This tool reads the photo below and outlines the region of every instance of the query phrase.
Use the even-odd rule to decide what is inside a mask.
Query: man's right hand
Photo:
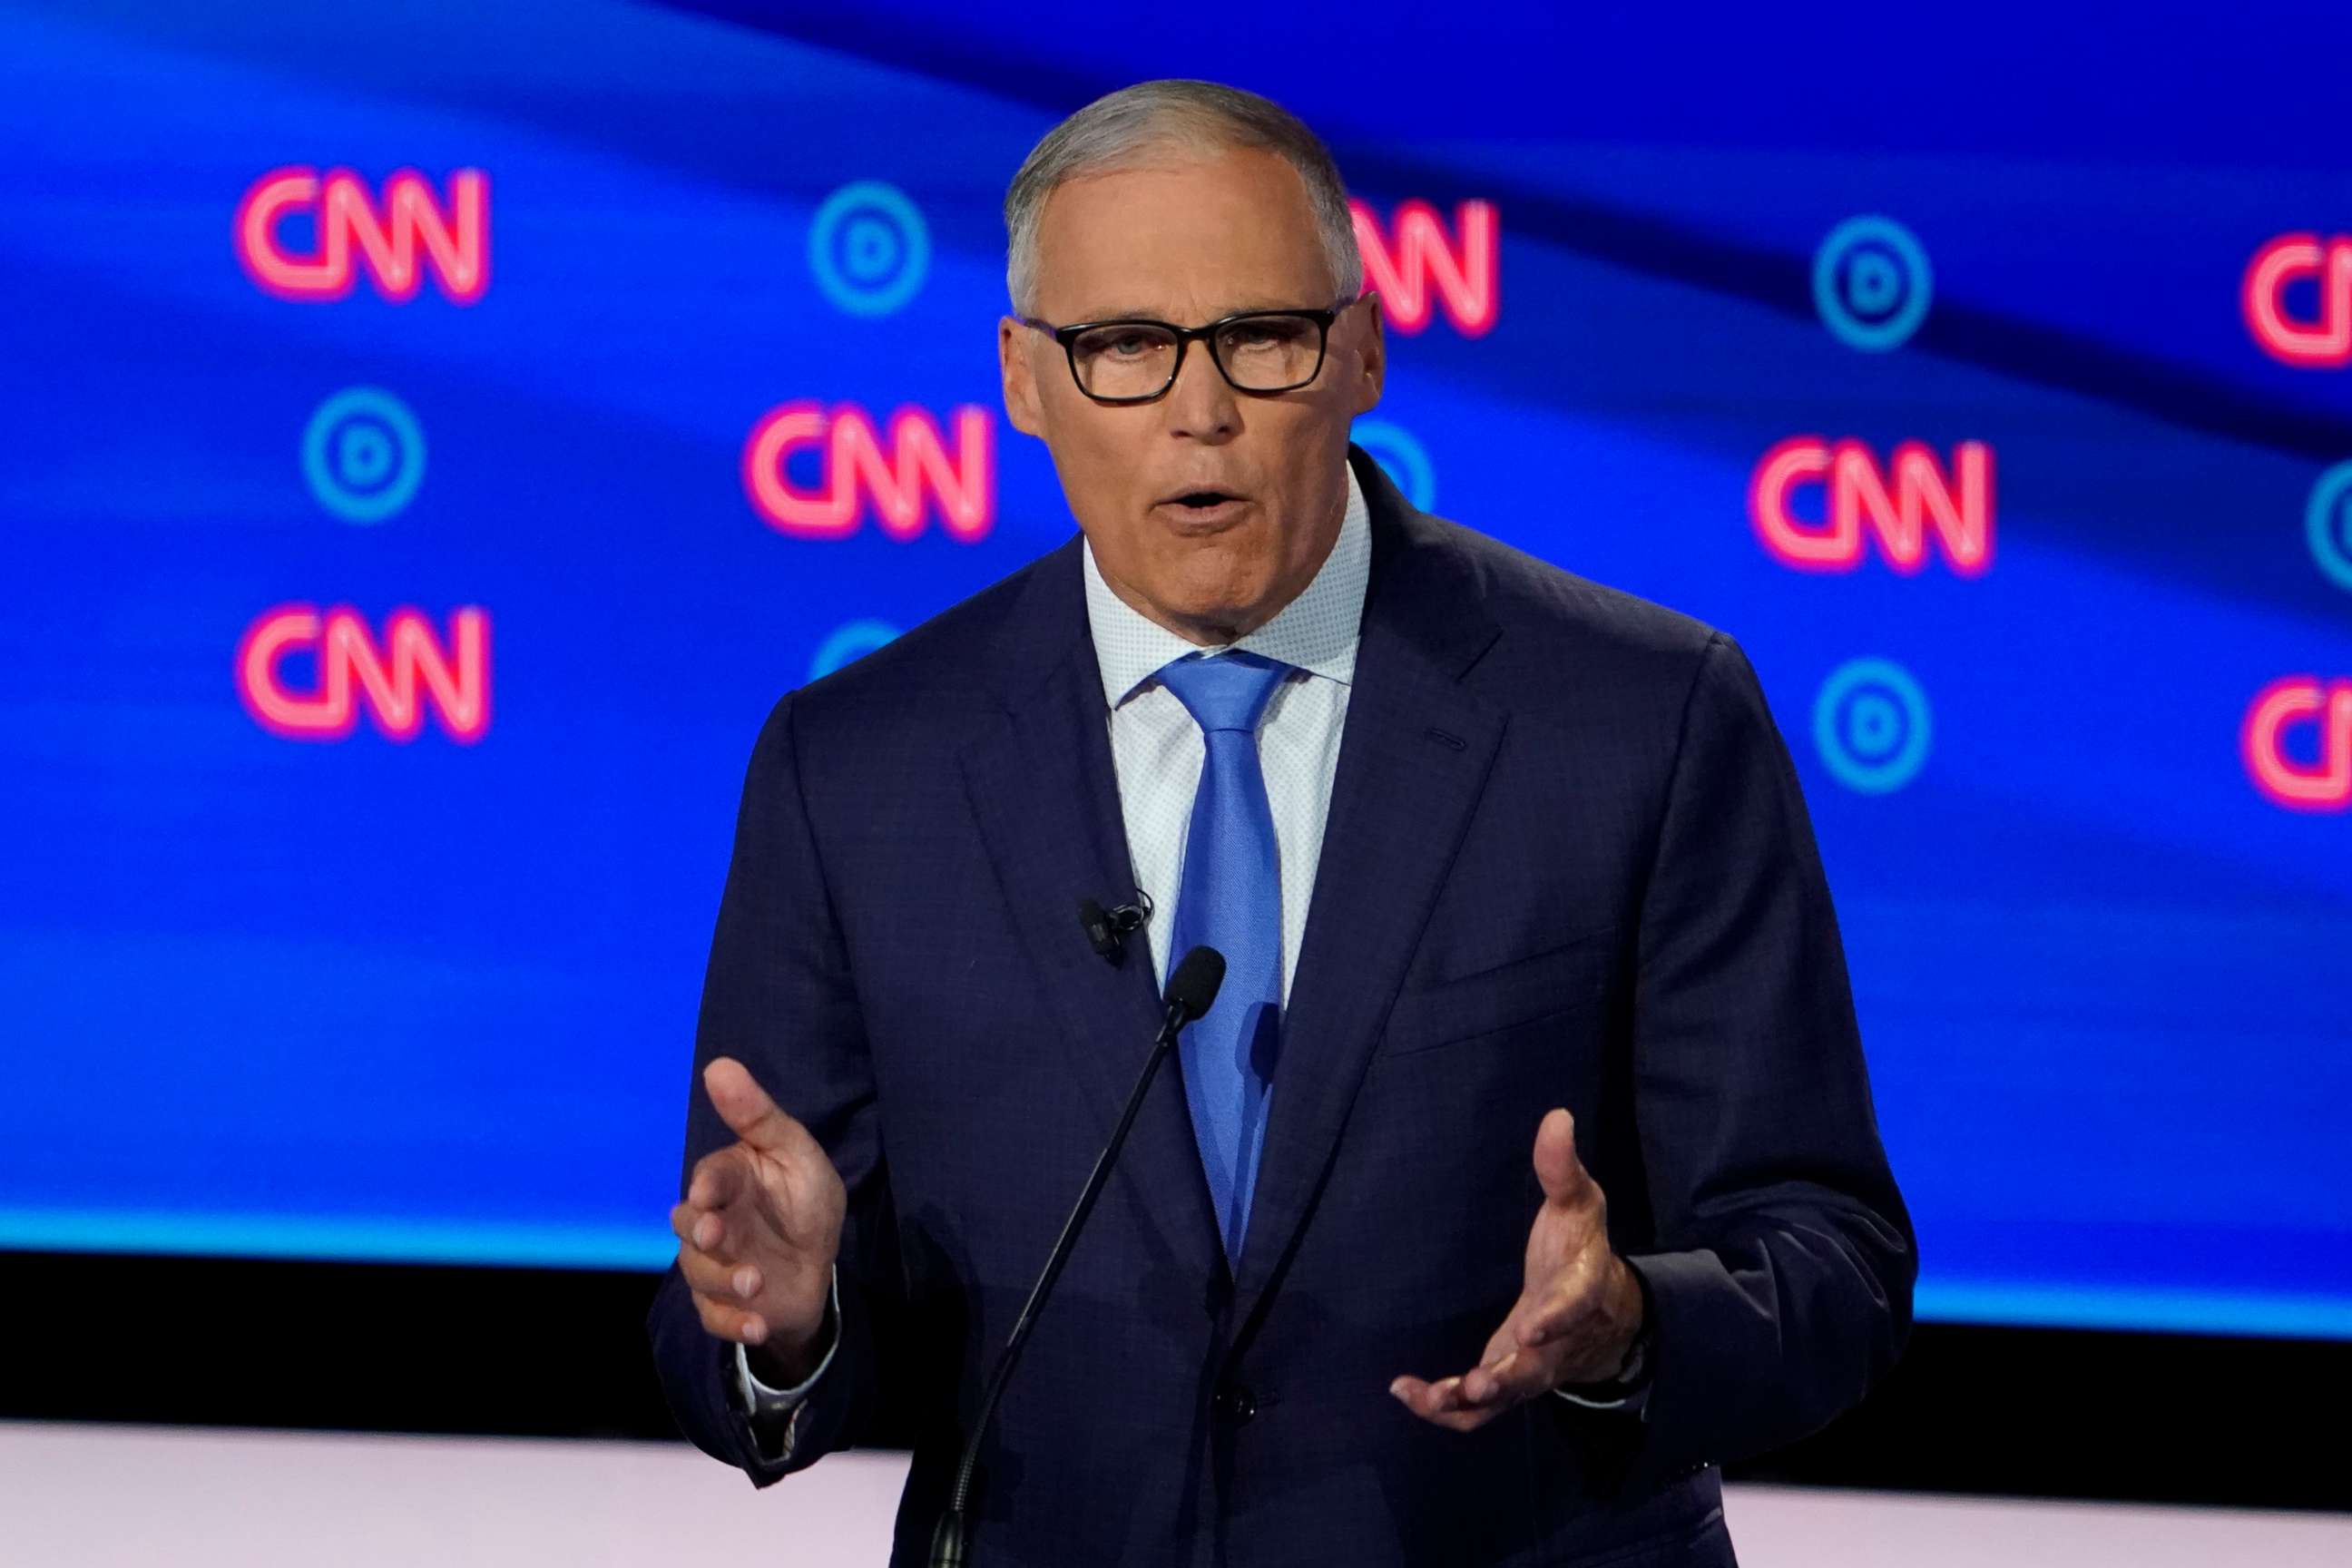
[[[781,1110],[739,1061],[718,1057],[706,1067],[702,1080],[714,1107],[739,1141],[707,1155],[693,1167],[685,1199],[671,1211],[672,1228],[680,1239],[679,1264],[706,1331],[747,1346],[754,1374],[777,1387],[797,1384],[814,1370],[845,1208],[845,1185],[823,1148],[803,1125]]]

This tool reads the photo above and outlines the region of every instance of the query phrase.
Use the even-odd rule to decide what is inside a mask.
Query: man
[[[1385,347],[1336,170],[1313,133],[1265,100],[1201,82],[1152,82],[1090,104],[1037,145],[1007,196],[1013,314],[998,331],[1009,417],[1048,446],[1082,536],[774,708],[753,749],[703,995],[674,1265],[648,1323],[668,1397],[688,1435],[763,1486],[877,1432],[913,1445],[892,1563],[921,1563],[990,1370],[1144,1058],[1174,959],[1199,942],[1227,957],[1225,985],[1154,1088],[994,1416],[971,1514],[973,1563],[1732,1563],[1717,1466],[1820,1427],[1896,1360],[1909,1328],[1915,1237],[1879,1142],[1832,910],[1794,773],[1749,664],[1729,637],[1413,510],[1346,433],[1381,395]],[[1142,891],[1153,912],[1118,963],[1097,952],[1075,910]]]

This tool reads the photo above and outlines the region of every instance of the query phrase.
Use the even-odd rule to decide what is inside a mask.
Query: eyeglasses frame
[[[1313,384],[1327,358],[1329,328],[1346,310],[1377,295],[1367,288],[1323,308],[1271,308],[1234,312],[1197,328],[1184,328],[1171,322],[1147,317],[1118,317],[1057,326],[1033,317],[1013,313],[1013,320],[1050,335],[1063,347],[1075,386],[1090,400],[1108,406],[1131,406],[1159,401],[1175,385],[1191,342],[1202,340],[1217,372],[1235,392],[1247,395],[1276,395]],[[1159,328],[1174,335],[1178,348],[1166,383],[1150,394],[1117,397],[1097,395],[1086,387],[1075,361],[1075,342],[1079,335],[1109,325]],[[1236,383],[1215,349],[1215,334],[1239,321],[1264,317],[1304,318],[1314,321],[1319,331],[1317,363],[1304,379],[1276,388],[1244,387]]]

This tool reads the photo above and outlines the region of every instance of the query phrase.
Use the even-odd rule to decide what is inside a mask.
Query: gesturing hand
[[[1554,1109],[1539,1123],[1533,1161],[1544,1194],[1527,1247],[1523,1292],[1488,1342],[1477,1368],[1432,1383],[1408,1375],[1394,1380],[1390,1391],[1416,1414],[1456,1431],[1473,1430],[1512,1405],[1566,1384],[1602,1382],[1616,1373],[1641,1326],[1643,1302],[1639,1281],[1607,1240],[1605,1197],[1575,1152],[1573,1118],[1565,1109]]]
[[[719,1057],[706,1066],[702,1079],[714,1107],[739,1141],[705,1156],[693,1168],[685,1199],[671,1210],[671,1227],[680,1239],[679,1264],[707,1331],[763,1351],[753,1364],[795,1384],[807,1374],[806,1353],[822,1329],[845,1207],[845,1185],[823,1148],[803,1126],[780,1109],[737,1060]]]

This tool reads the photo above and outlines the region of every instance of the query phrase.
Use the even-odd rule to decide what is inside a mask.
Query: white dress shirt
[[[1118,793],[1133,869],[1156,908],[1146,927],[1159,984],[1166,984],[1186,839],[1206,749],[1202,731],[1181,700],[1156,679],[1160,668],[1189,654],[1245,650],[1292,667],[1272,692],[1259,720],[1257,743],[1277,847],[1281,926],[1280,1000],[1286,1005],[1318,866],[1352,678],[1371,553],[1368,512],[1350,467],[1340,529],[1329,553],[1306,588],[1265,623],[1232,644],[1206,647],[1188,641],[1130,607],[1104,581],[1088,543],[1083,554],[1087,608],[1104,689]]]
[[[1307,587],[1271,618],[1231,645],[1192,644],[1126,604],[1103,579],[1088,541],[1082,548],[1087,611],[1103,685],[1115,771],[1131,864],[1155,910],[1145,926],[1158,983],[1166,984],[1186,838],[1206,750],[1202,730],[1180,700],[1156,679],[1160,668],[1185,655],[1242,649],[1291,666],[1263,710],[1256,738],[1277,847],[1282,942],[1279,998],[1287,1005],[1318,863],[1353,674],[1372,552],[1368,510],[1350,465],[1340,529],[1330,552]],[[777,1459],[788,1458],[797,1433],[798,1406],[831,1359],[831,1350],[809,1379],[793,1390],[772,1390],[753,1377],[740,1345],[738,1366],[747,1406],[773,1420],[792,1412]],[[1620,1401],[1578,1401],[1613,1407]]]

